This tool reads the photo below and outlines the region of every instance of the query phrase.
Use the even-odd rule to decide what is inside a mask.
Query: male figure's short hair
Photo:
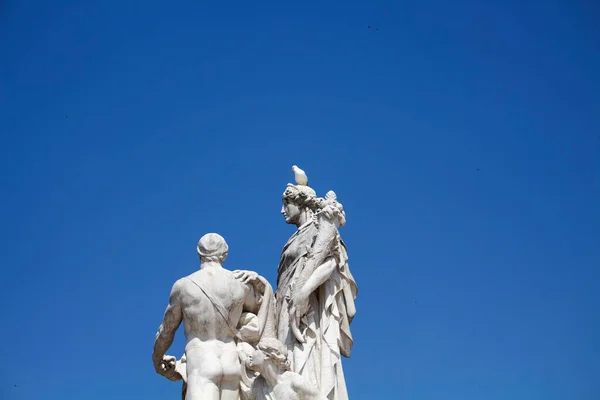
[[[216,262],[223,263],[228,253],[228,246],[224,238],[218,234],[214,233],[208,233],[199,240],[197,247],[197,251],[202,262]]]

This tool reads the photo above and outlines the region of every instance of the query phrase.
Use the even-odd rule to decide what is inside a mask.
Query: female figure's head
[[[317,197],[315,191],[308,186],[288,184],[282,198],[283,203],[281,212],[288,224],[294,224],[299,227],[312,218],[316,204]]]

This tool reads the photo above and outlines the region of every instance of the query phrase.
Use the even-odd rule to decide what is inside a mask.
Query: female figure
[[[346,221],[341,204],[337,203],[333,192],[329,193],[326,200],[318,198],[313,189],[304,184],[294,185],[289,183],[283,195],[282,213],[287,223],[296,225],[298,229],[283,248],[279,265],[276,297],[277,311],[277,338],[287,346],[292,370],[319,389],[322,395],[331,400],[343,400],[348,399],[340,355],[349,357],[353,342],[349,326],[355,314],[354,302],[358,288],[348,267],[346,248],[339,235],[337,227]]]

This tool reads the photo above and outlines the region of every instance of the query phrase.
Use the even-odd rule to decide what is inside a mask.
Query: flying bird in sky
[[[292,172],[293,172],[295,176],[295,180],[298,185],[307,186],[308,184],[308,179],[306,173],[296,165],[292,165]]]

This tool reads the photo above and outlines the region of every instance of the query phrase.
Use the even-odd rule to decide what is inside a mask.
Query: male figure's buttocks
[[[235,340],[235,328],[244,310],[254,309],[256,305],[249,286],[234,278],[233,273],[223,268],[222,264],[227,256],[228,246],[221,236],[213,233],[203,236],[199,241],[197,250],[201,261],[200,270],[176,282],[173,286],[169,303],[155,341],[153,360],[157,372],[172,380],[176,380],[175,362],[172,357],[164,355],[172,343],[176,331],[183,320],[186,340],[185,350],[187,383],[186,400],[237,400],[239,395],[240,367]]]
[[[247,287],[233,277],[232,273],[222,268],[204,268],[177,282],[181,289],[181,302],[185,331],[188,387],[196,388],[195,392],[202,392],[204,397],[210,393],[209,397],[224,400],[237,398],[240,376],[240,366],[236,347],[230,325],[235,326],[240,318],[248,291]],[[193,281],[198,282],[214,296],[228,313],[229,323],[227,323],[211,301]],[[195,400],[194,394],[188,392],[187,400]]]

